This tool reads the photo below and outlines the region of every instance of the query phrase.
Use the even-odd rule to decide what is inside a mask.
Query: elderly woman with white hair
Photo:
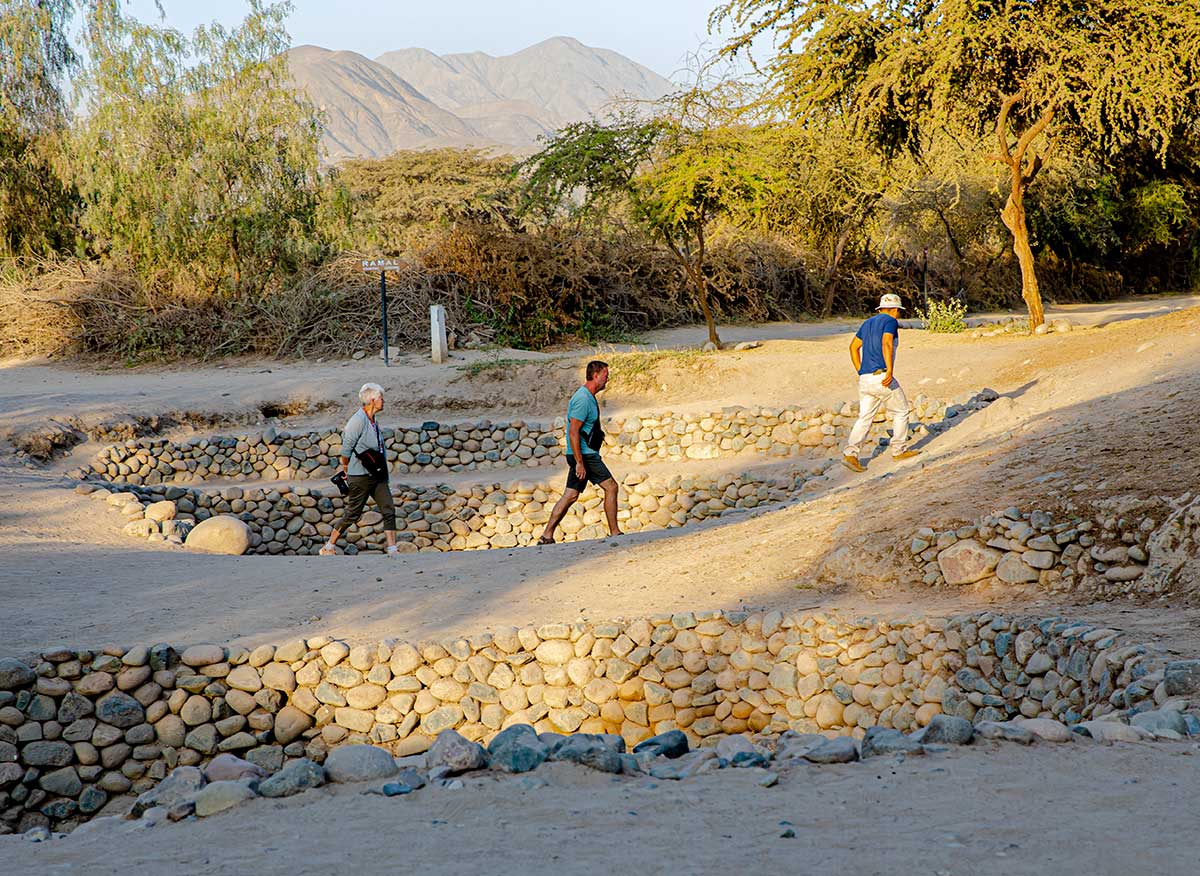
[[[382,513],[387,547],[387,557],[397,556],[395,511],[389,483],[386,451],[376,416],[384,408],[384,395],[382,387],[373,383],[366,383],[359,390],[361,408],[353,414],[344,427],[340,458],[339,477],[344,477],[348,488],[343,516],[319,552],[322,557],[335,554],[337,541],[343,532],[359,520],[369,496],[374,499],[378,511]]]

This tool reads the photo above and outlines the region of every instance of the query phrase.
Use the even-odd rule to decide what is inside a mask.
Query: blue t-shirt
[[[884,334],[890,334],[894,337],[893,348],[893,366],[899,343],[899,325],[897,319],[887,314],[880,313],[865,321],[855,335],[862,343],[862,356],[859,374],[871,374],[877,371],[887,371],[887,366],[884,359],[882,338]]]
[[[580,386],[571,398],[567,410],[567,431],[566,438],[568,455],[575,456],[570,439],[570,420],[577,419],[581,421],[582,455],[587,456],[599,456],[598,452],[587,446],[588,437],[597,426],[599,419],[599,408],[597,400],[585,386]]]

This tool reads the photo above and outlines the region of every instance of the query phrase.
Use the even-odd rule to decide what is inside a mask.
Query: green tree
[[[715,128],[697,131],[677,127],[668,131],[655,162],[634,180],[634,216],[651,236],[666,245],[687,277],[705,319],[709,341],[719,348],[723,345],[717,333],[708,292],[709,281],[705,273],[707,242],[711,227],[717,222],[744,220],[760,213],[767,192],[768,171],[744,130]]]
[[[806,241],[824,254],[825,264],[821,277],[823,292],[821,316],[830,317],[834,307],[839,268],[850,245],[866,237],[889,183],[885,167],[839,119],[820,125],[787,124],[761,129],[758,148],[769,167],[769,192],[764,201],[760,218],[767,227]]]
[[[691,126],[683,122],[684,112],[675,120],[660,118],[639,122],[625,120],[613,126],[593,121],[570,126],[550,139],[546,147],[521,165],[525,183],[521,204],[523,213],[533,213],[545,223],[560,215],[579,225],[590,220],[601,225],[626,214],[636,228],[667,248],[682,269],[705,320],[710,343],[721,347],[708,292],[710,280],[704,274],[712,226],[721,221],[740,221],[753,214],[767,189],[766,170],[744,129],[702,124]]]
[[[1185,187],[1179,182],[1167,180],[1152,180],[1130,192],[1128,214],[1136,244],[1141,248],[1166,245],[1175,242],[1180,231],[1195,216],[1189,206]]]
[[[395,256],[415,255],[437,229],[460,217],[511,225],[516,208],[517,186],[512,177],[513,159],[506,157],[488,157],[477,150],[450,149],[401,151],[382,159],[352,159],[339,164],[329,197],[344,196],[348,201],[349,223],[329,231],[345,249]]]
[[[77,68],[78,60],[67,35],[75,10],[75,0],[10,0],[0,5],[0,255],[46,254],[72,246],[75,201],[69,186],[65,185],[56,167],[62,136],[70,117],[60,83]]]
[[[731,26],[736,33],[722,49],[727,56],[750,52],[759,36],[773,39],[774,54],[765,66],[779,107],[798,117],[843,114],[888,157],[905,150],[920,153],[934,136],[947,131],[973,137],[988,133],[992,141],[989,156],[1004,167],[1008,178],[1001,218],[1011,233],[1032,329],[1044,321],[1025,206],[1027,191],[1056,150],[1089,156],[1104,164],[1117,160],[1123,151],[1149,144],[1161,160],[1174,140],[1195,130],[1200,107],[1200,18],[1193,0],[1099,0],[1086,6],[1060,0],[921,0],[915,3],[896,0],[730,0],[713,12],[711,27]]]
[[[74,135],[72,163],[78,188],[87,195],[83,223],[101,253],[128,260],[145,277],[165,272],[206,291],[261,292],[276,278],[318,257],[323,247],[314,227],[321,184],[318,160],[320,118],[311,103],[294,89],[284,56],[289,42],[283,23],[291,6],[251,0],[247,18],[231,32],[217,25],[199,28],[191,38],[122,16],[117,0],[97,0],[86,27],[90,62],[84,81],[88,104],[85,120]]]
[[[592,120],[567,125],[546,138],[546,147],[515,167],[515,174],[521,181],[519,212],[544,226],[565,217],[578,227],[588,222],[601,227],[614,218],[614,213],[627,206],[636,174],[649,159],[664,130],[663,125],[655,120],[640,120],[628,113],[609,123]]]
[[[986,288],[989,265],[1003,257],[1010,237],[999,218],[999,186],[1004,182],[997,166],[984,158],[978,143],[962,144],[949,137],[940,137],[919,156],[905,156],[905,171],[893,175],[881,211],[885,243],[882,249],[902,252],[907,257],[921,251],[925,293],[939,276],[947,293],[972,295],[976,303],[999,307],[994,290]]]

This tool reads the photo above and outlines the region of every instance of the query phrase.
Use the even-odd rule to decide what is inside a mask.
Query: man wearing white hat
[[[882,296],[876,314],[861,325],[850,345],[851,360],[859,375],[859,414],[844,451],[843,464],[855,472],[865,471],[859,457],[875,416],[882,404],[893,419],[893,434],[890,445],[894,460],[904,460],[919,456],[919,451],[907,449],[908,437],[909,405],[903,389],[893,376],[899,329],[898,317],[904,308],[898,295],[888,292]]]

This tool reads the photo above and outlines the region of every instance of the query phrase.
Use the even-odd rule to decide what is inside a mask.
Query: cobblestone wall
[[[110,485],[112,492],[87,483],[78,488],[110,506],[123,519],[125,532],[134,537],[181,543],[196,523],[222,513],[237,516],[251,528],[250,552],[262,554],[316,554],[341,516],[344,500],[332,486],[283,488],[233,487],[209,491],[173,486],[134,487]],[[507,548],[532,544],[538,538],[565,484],[565,473],[551,482],[523,481],[474,485],[457,489],[446,485],[414,486],[394,484],[392,488],[397,511],[398,542],[402,551]],[[631,532],[678,527],[738,510],[781,502],[800,494],[808,480],[822,472],[827,464],[815,464],[771,478],[747,474],[653,479],[637,473],[621,478],[618,518],[623,530]],[[600,490],[589,490],[570,510],[560,525],[559,540],[573,541],[606,535]],[[384,544],[382,516],[372,508],[347,534],[346,552],[381,551]]]
[[[665,412],[655,416],[606,419],[605,455],[636,461],[721,458],[743,454],[783,458],[827,452],[841,443],[856,417],[857,406],[846,403],[837,410],[729,408],[718,412],[689,415]],[[246,435],[202,438],[183,442],[148,438],[132,440],[106,448],[80,474],[128,484],[191,483],[212,479],[285,480],[327,479],[334,473],[341,432],[329,428],[307,432],[278,432],[271,429]],[[564,453],[564,420],[560,418],[550,425],[526,422],[445,424],[429,421],[418,426],[382,430],[395,473],[454,472],[538,466],[558,459]],[[986,390],[954,406],[918,395],[912,404],[913,422],[935,431],[959,416],[986,404],[996,396]],[[871,436],[876,440],[887,433],[882,411]]]
[[[913,729],[943,712],[979,722],[1003,720],[1016,715],[1050,717],[1069,723],[1200,693],[1200,661],[1167,662],[1165,657],[1113,630],[1057,619],[1008,618],[986,612],[947,620],[852,620],[830,615],[706,611],[609,622],[550,623],[437,642],[386,642],[352,646],[323,636],[248,649],[216,645],[59,648],[32,655],[0,658],[0,830],[23,830],[39,824],[63,828],[99,811],[115,796],[145,792],[178,765],[203,764],[219,753],[234,752],[272,772],[303,755],[321,763],[331,746],[366,742],[402,755],[424,751],[440,731],[453,727],[470,740],[488,740],[504,727],[526,722],[539,731],[615,733],[631,744],[671,729],[682,729],[693,745],[709,745],[730,734],[794,730],[860,737],[871,726]]]
[[[1073,590],[1083,587],[1102,597],[1112,598],[1139,591],[1150,560],[1157,523],[1153,517],[1140,515],[1129,517],[1104,513],[1091,517],[1075,515],[1057,522],[1050,513],[1039,510],[1024,512],[1014,506],[999,514],[986,516],[971,524],[938,532],[930,528],[920,528],[909,544],[909,550],[925,571],[925,583],[957,585],[979,584],[1034,585],[1051,590]]]

